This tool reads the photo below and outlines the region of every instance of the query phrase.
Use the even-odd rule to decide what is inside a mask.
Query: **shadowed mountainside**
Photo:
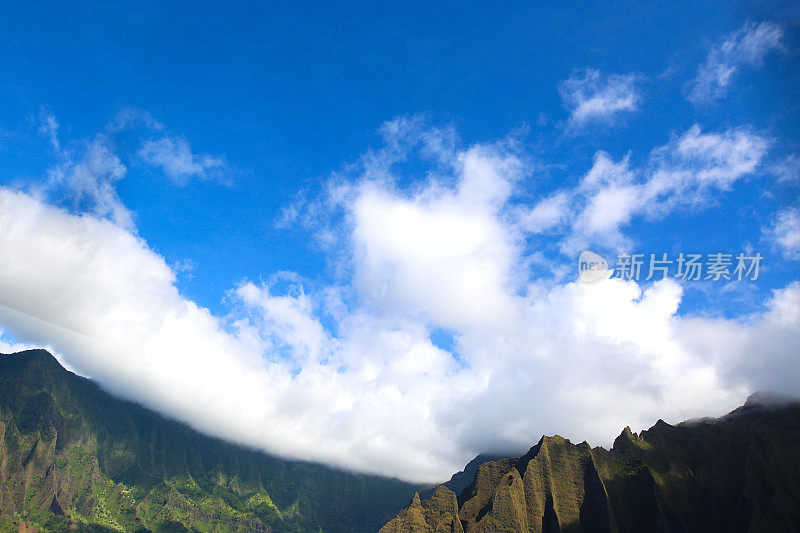
[[[415,495],[408,507],[381,529],[381,533],[574,532],[779,532],[800,531],[800,403],[754,395],[746,404],[722,418],[690,421],[673,426],[661,421],[638,436],[627,427],[615,441],[612,449],[592,448],[585,442],[576,445],[559,436],[544,437],[522,457],[502,459],[480,463],[470,485],[457,493],[442,484],[428,500]]]
[[[480,454],[473,459],[466,465],[462,471],[452,475],[450,480],[441,484],[455,493],[459,494],[471,484],[477,473],[478,467],[482,464],[491,461],[501,460],[503,457],[494,455]],[[433,486],[419,492],[420,498],[427,499],[434,495],[437,486]]]
[[[350,473],[315,464],[284,460],[201,435],[184,425],[164,418],[136,404],[114,398],[88,380],[68,372],[45,350],[35,350],[0,356],[0,531],[270,531],[374,532],[405,504],[418,487],[393,479]]]

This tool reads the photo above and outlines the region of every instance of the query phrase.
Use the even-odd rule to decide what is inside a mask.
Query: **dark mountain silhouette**
[[[626,427],[610,449],[592,448],[585,442],[576,445],[559,436],[544,437],[522,457],[500,459],[479,464],[470,484],[458,492],[441,484],[428,500],[415,495],[409,506],[381,529],[381,533],[418,532],[444,533],[511,532],[783,532],[800,531],[800,402],[758,393],[750,398],[745,405],[721,418],[692,420],[673,426],[662,421],[638,435]]]
[[[0,356],[0,531],[276,531],[374,532],[406,504],[419,487],[384,477],[354,474],[321,465],[279,459],[197,433],[185,425],[164,418],[140,406],[111,397],[92,382],[68,372],[45,350],[35,350]]]

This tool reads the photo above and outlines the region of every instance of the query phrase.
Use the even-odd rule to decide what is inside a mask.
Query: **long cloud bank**
[[[531,279],[524,238],[548,226],[562,232],[566,243],[596,239],[620,243],[625,226],[646,205],[662,212],[731,186],[758,166],[767,141],[746,130],[703,134],[697,126],[655,152],[647,169],[630,169],[627,160],[616,164],[601,152],[580,184],[526,210],[512,200],[525,174],[525,159],[504,143],[456,149],[447,134],[401,119],[385,125],[386,148],[365,157],[355,178],[337,181],[317,204],[298,209],[340,270],[337,283],[308,292],[299,279],[286,274],[279,284],[243,281],[230,292],[231,314],[217,317],[180,294],[172,268],[127,225],[112,222],[95,213],[73,214],[26,192],[0,187],[0,325],[24,342],[50,346],[69,365],[112,391],[185,422],[204,432],[278,454],[419,481],[441,481],[480,451],[518,453],[547,432],[607,445],[622,426],[646,427],[660,417],[671,421],[726,412],[759,388],[797,395],[800,373],[794,359],[800,351],[800,285],[795,283],[775,292],[760,313],[736,319],[708,319],[677,316],[683,288],[671,279],[642,287],[631,281],[609,280],[591,285]],[[414,149],[435,163],[436,171],[411,191],[398,186],[392,169]],[[452,339],[451,347],[431,339],[443,332]],[[344,214],[335,225],[334,211]]]

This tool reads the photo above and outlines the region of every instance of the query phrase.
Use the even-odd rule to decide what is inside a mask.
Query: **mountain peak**
[[[743,407],[747,408],[758,407],[768,408],[773,407],[782,407],[800,402],[798,398],[774,392],[761,391],[757,391],[748,396]]]
[[[67,372],[55,357],[49,351],[42,349],[32,349],[8,354],[0,354],[0,368],[4,368],[13,369],[17,372],[30,372],[34,371],[42,373],[47,372]]]
[[[5,358],[12,358],[27,362],[35,361],[46,362],[51,362],[60,366],[56,358],[48,351],[44,349],[30,349],[6,354],[0,354],[0,357]]]
[[[461,494],[463,490],[470,486],[477,473],[479,466],[485,463],[502,459],[501,455],[479,454],[467,463],[462,471],[456,473],[451,476],[450,480],[436,487],[432,487],[423,491],[421,495],[423,499],[427,499],[431,497],[438,488],[444,486],[457,495]]]

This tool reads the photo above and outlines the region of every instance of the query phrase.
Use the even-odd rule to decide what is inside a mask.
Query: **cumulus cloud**
[[[660,417],[670,421],[722,413],[740,404],[748,392],[766,387],[797,393],[798,369],[787,363],[800,347],[799,287],[795,284],[775,293],[766,311],[734,320],[699,321],[677,315],[683,288],[667,279],[645,289],[630,281],[610,280],[592,285],[529,280],[523,240],[526,234],[561,221],[558,213],[565,200],[556,195],[523,220],[513,198],[526,174],[525,162],[506,142],[458,148],[446,131],[422,130],[418,124],[396,121],[385,126],[386,149],[372,152],[329,188],[316,223],[325,225],[333,208],[344,214],[318,233],[335,236],[327,251],[340,266],[336,283],[309,291],[298,275],[282,273],[263,284],[244,279],[229,293],[230,313],[217,317],[178,292],[175,271],[135,233],[92,213],[77,215],[5,186],[0,193],[0,324],[23,342],[50,345],[66,363],[114,392],[187,422],[199,430],[285,456],[429,482],[445,479],[479,451],[519,453],[547,432],[607,445],[624,425],[647,427]],[[627,206],[625,188],[634,187],[634,205],[648,192],[653,175],[643,180],[627,159],[617,162],[602,153],[568,200],[581,199],[586,225],[609,229],[625,222],[605,219],[596,204]],[[738,137],[690,131],[669,145],[677,159],[705,162],[690,175],[673,160],[670,191],[694,190],[705,182],[729,185],[750,167],[719,146]],[[415,151],[437,169],[412,188],[401,186],[395,166]],[[440,348],[431,339],[436,331],[448,331],[454,339],[451,351]],[[759,365],[767,370],[750,373],[750,365]],[[732,330],[742,342],[730,343]]]
[[[778,212],[772,224],[764,230],[764,237],[774,245],[786,258],[795,260],[800,259],[800,209],[793,207],[789,207]]]
[[[192,179],[208,180],[222,177],[222,171],[227,167],[224,158],[201,154],[196,154],[192,152],[190,145],[184,137],[172,137],[166,136],[157,140],[149,140],[144,142],[139,152],[140,157],[150,164],[160,167],[167,176],[177,185],[185,185]]]
[[[237,309],[230,319],[218,318],[181,296],[175,287],[175,276],[167,264],[140,239],[111,222],[89,216],[77,216],[41,203],[29,195],[0,188],[0,242],[11,253],[3,254],[0,287],[0,321],[21,340],[52,346],[72,366],[115,392],[194,425],[199,430],[290,457],[318,460],[349,467],[419,478],[439,477],[456,464],[450,456],[454,450],[439,434],[426,407],[445,394],[448,356],[431,345],[423,328],[416,324],[384,324],[365,315],[351,315],[339,325],[349,339],[347,349],[336,347],[342,340],[331,340],[319,323],[314,303],[300,291],[274,295],[268,287],[245,282],[232,293]]]
[[[719,370],[720,375],[724,380],[734,376],[746,376],[752,387],[758,390],[780,393],[795,397],[799,394],[795,384],[800,376],[797,363],[798,335],[789,331],[786,327],[796,327],[800,322],[800,283],[795,281],[786,287],[774,291],[773,297],[766,303],[764,312],[745,323],[721,319],[693,318],[682,320],[677,326],[676,332],[688,348],[694,350],[706,345],[705,360]]]
[[[611,74],[605,75],[594,69],[587,69],[581,73],[576,73],[559,85],[559,92],[565,106],[570,113],[569,124],[573,127],[581,126],[591,122],[609,122],[620,113],[638,111],[642,98],[638,86],[641,81],[641,77],[634,74],[621,75],[617,74]]]
[[[779,25],[771,22],[763,22],[759,24],[748,23],[728,35],[717,45],[710,50],[705,62],[699,67],[697,75],[691,84],[688,99],[695,104],[707,103],[724,97],[734,77],[744,67],[759,67],[768,52],[782,49],[783,30]]]

